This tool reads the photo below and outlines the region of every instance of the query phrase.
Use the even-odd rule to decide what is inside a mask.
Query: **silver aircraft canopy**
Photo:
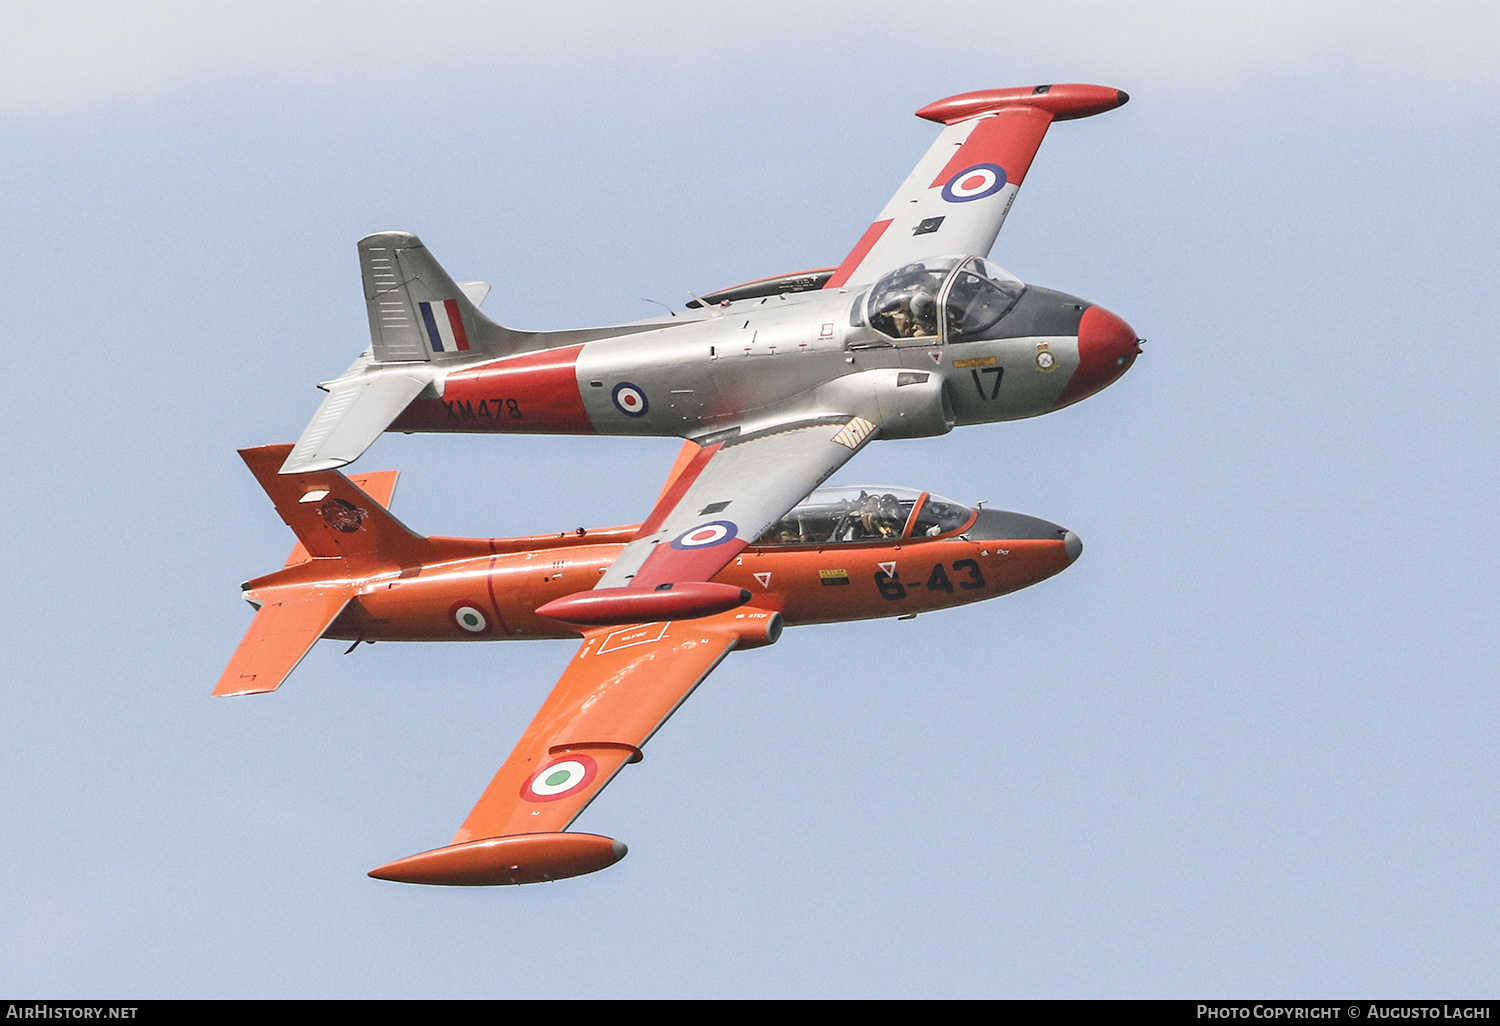
[[[850,318],[853,326],[868,326],[894,339],[943,336],[952,343],[982,338],[1012,309],[1026,287],[1024,283],[997,265],[981,257],[948,256],[931,258],[902,266],[881,277],[868,291],[857,299]]]

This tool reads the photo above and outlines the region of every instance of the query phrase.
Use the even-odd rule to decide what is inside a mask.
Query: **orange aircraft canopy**
[[[909,537],[924,539],[955,533],[970,525],[976,517],[976,510],[940,496],[905,487],[874,485],[821,486],[774,524],[754,544],[758,546],[813,545],[821,546],[897,540]]]

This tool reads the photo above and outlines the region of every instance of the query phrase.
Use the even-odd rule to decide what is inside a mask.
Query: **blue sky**
[[[1497,127],[1489,108],[1500,19],[1488,5],[82,5],[9,5],[0,12],[0,172],[11,390],[0,411],[7,518],[0,739],[0,991],[37,996],[1494,996],[1500,977],[1495,670]],[[1076,529],[1087,550],[1068,572],[1016,596],[912,620],[808,628],[726,661],[577,825],[631,845],[611,871],[553,885],[479,890],[405,887],[366,879],[366,869],[448,840],[559,674],[571,644],[318,646],[276,696],[216,701],[208,693],[251,616],[237,583],[279,565],[292,541],[233,450],[297,437],[320,392],[367,341],[353,242],[375,229],[415,230],[456,277],[493,281],[487,313],[522,328],[632,320],[712,287],[840,260],[932,140],[913,109],[957,91],[1051,81],[1100,82],[1132,93],[1127,107],[1050,131],[992,256],[1024,279],[1103,302],[1150,340],[1132,372],[1097,398],[1044,418],[871,447],[839,479],[906,484],[1043,517]],[[516,534],[636,520],[647,510],[676,448],[671,440],[385,437],[356,466],[404,471],[394,510],[427,534]]]

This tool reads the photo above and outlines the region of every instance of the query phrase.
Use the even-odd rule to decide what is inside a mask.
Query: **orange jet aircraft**
[[[678,501],[680,478],[699,448],[687,442],[646,524],[509,539],[423,537],[410,531],[387,510],[398,476],[392,471],[347,477],[334,470],[279,475],[292,445],[242,449],[241,456],[300,541],[282,569],[243,584],[242,591],[258,612],[213,693],[221,697],[274,691],[320,637],[360,641],[461,641],[582,637],[583,645],[450,844],[370,871],[373,878],[413,883],[464,885],[520,884],[560,879],[604,869],[624,856],[625,845],[604,836],[564,831],[624,765],[641,761],[643,745],[729,651],[773,644],[785,626],[900,616],[979,601],[1024,588],[1066,569],[1082,551],[1077,535],[1054,524],[1016,513],[970,508],[925,492],[889,487],[822,487],[813,492],[708,582],[662,586],[640,597],[639,624],[618,625],[615,605],[603,615],[610,623],[591,627],[586,595],[629,542],[653,531],[652,524]],[[722,607],[711,615],[678,619],[677,609],[702,610],[706,603]]]

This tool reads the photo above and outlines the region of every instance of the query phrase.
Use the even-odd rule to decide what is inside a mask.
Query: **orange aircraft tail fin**
[[[294,531],[300,543],[288,560],[288,566],[314,558],[345,557],[376,557],[395,564],[421,563],[428,554],[427,540],[406,527],[385,508],[380,499],[388,499],[394,488],[395,471],[360,476],[371,490],[367,491],[341,473],[333,470],[284,475],[277,472],[293,446],[273,445],[240,450],[241,457],[267,493],[284,522]]]
[[[348,480],[388,510],[391,504],[400,471],[391,470],[349,475]],[[288,567],[309,561],[312,557],[300,540],[294,546],[283,567]]]

